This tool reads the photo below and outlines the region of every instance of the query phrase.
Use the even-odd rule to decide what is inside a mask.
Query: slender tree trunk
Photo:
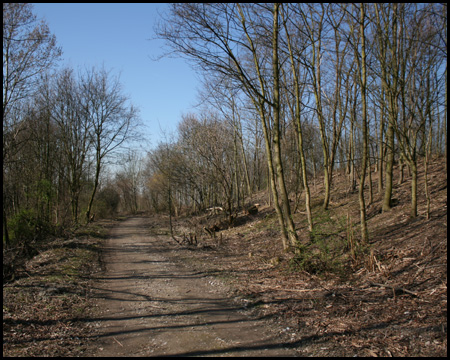
[[[385,107],[385,101],[384,90],[382,87],[381,92],[381,105],[380,116],[379,139],[379,144],[378,173],[379,171],[378,178],[378,193],[381,194],[383,189],[383,177],[384,171],[383,173],[384,153],[384,141],[383,143],[384,135],[384,125],[385,113],[384,115]]]
[[[324,192],[323,209],[327,210],[329,205],[330,197],[330,189],[329,164],[329,156],[327,140],[325,130],[325,126],[323,116],[321,103],[320,96],[320,70],[318,70],[318,75],[319,89],[315,89],[315,94],[318,114],[319,122],[319,127],[322,143],[322,149],[324,162],[323,167],[324,175]]]
[[[305,191],[305,205],[309,230],[309,231],[313,231],[313,225],[311,209],[310,191],[308,181],[306,167],[306,160],[304,151],[303,140],[303,136],[301,124],[300,114],[301,98],[297,68],[296,68],[291,45],[290,36],[286,24],[285,20],[283,15],[283,21],[285,25],[285,31],[286,33],[292,72],[294,78],[295,96],[296,101],[295,106],[295,113],[294,115],[296,126],[298,141],[298,145],[300,156],[301,170],[301,174]]]
[[[287,225],[288,237],[292,246],[297,247],[298,239],[291,213],[290,205],[285,183],[281,154],[280,120],[280,80],[278,54],[278,39],[279,27],[278,23],[279,11],[279,4],[275,2],[274,7],[273,40],[272,44],[273,48],[273,67],[274,87],[273,91],[274,105],[274,126],[273,139],[277,181],[279,188],[284,218]]]
[[[363,140],[363,146],[362,165],[359,189],[360,216],[361,226],[361,238],[363,243],[368,243],[368,231],[366,221],[366,214],[364,194],[364,187],[367,163],[368,152],[367,129],[367,115],[366,92],[366,84],[367,80],[366,69],[365,38],[364,30],[365,12],[363,3],[361,3],[360,27],[361,45],[361,72],[362,77],[361,86],[362,108],[362,118]]]
[[[314,32],[310,26],[308,25],[309,36],[312,43],[311,49],[312,51],[312,60],[311,64],[313,88],[316,104],[316,111],[319,122],[319,129],[321,137],[323,157],[324,162],[323,166],[324,174],[324,192],[323,209],[328,209],[330,197],[329,156],[329,152],[326,134],[322,104],[321,99],[321,77],[320,56],[322,40],[321,35],[323,23],[324,12],[323,12],[319,21],[317,38],[314,38]],[[309,21],[303,13],[302,14],[305,24],[309,24]]]
[[[5,209],[3,209],[3,233],[5,246],[8,247],[10,244],[10,242],[7,223],[7,217]]]
[[[99,149],[97,149],[96,160],[96,170],[94,182],[94,186],[91,194],[86,213],[86,223],[90,223],[90,215],[91,213],[94,200],[98,186],[99,182],[99,177],[101,169],[101,160],[99,152]]]
[[[350,142],[349,146],[350,146],[349,152],[350,162],[350,192],[354,192],[356,188],[356,182],[355,159],[355,125],[356,117],[357,95],[357,86],[355,86],[354,95],[352,100],[353,104],[353,108],[350,119],[351,123],[350,134]]]
[[[426,204],[426,218],[430,220],[430,205],[431,201],[430,196],[428,182],[428,166],[429,156],[431,152],[432,127],[431,114],[430,117],[430,121],[429,132],[425,151],[424,164],[424,180],[425,186]]]
[[[369,205],[373,203],[373,195],[372,176],[372,169],[371,165],[370,154],[369,149],[367,149],[367,157],[368,173],[369,191],[369,202],[368,200]],[[368,148],[368,144],[366,144],[367,146]]]
[[[168,198],[169,216],[169,229],[171,238],[175,239],[174,237],[172,219],[172,211],[171,188],[171,184],[170,177],[169,175],[168,188]]]
[[[274,117],[273,144],[276,149],[272,149],[271,144],[264,105],[267,98],[266,96],[265,85],[257,57],[257,53],[252,40],[247,30],[245,17],[241,7],[237,4],[238,10],[241,18],[241,22],[252,52],[255,67],[261,90],[261,96],[257,99],[253,95],[251,99],[255,106],[259,110],[260,118],[263,129],[268,166],[270,187],[272,188],[273,200],[282,234],[282,241],[284,250],[289,249],[288,241],[293,239],[297,235],[293,226],[292,218],[289,213],[283,212],[290,203],[283,198],[287,198],[282,169],[280,153],[279,120],[279,110],[280,103],[279,98],[278,53],[278,26],[279,4],[274,4],[274,25],[272,42],[273,50],[273,67],[274,77],[278,83],[274,82],[273,107],[275,112]],[[278,191],[282,192],[281,196],[283,209],[280,207]],[[243,81],[244,86],[248,85],[248,81]],[[276,174],[274,168],[274,161],[277,168]],[[280,181],[278,189],[276,180]],[[240,76],[244,77],[242,72]]]
[[[383,89],[388,101],[388,107],[389,121],[386,136],[386,167],[385,176],[386,176],[384,197],[382,207],[383,212],[391,210],[391,201],[393,189],[393,172],[395,148],[394,147],[394,127],[397,123],[398,111],[398,81],[399,77],[397,60],[398,61],[397,37],[398,32],[397,25],[397,4],[393,4],[393,8],[394,12],[392,24],[386,23],[384,29],[381,28],[382,24],[379,12],[379,5],[375,5],[376,14],[378,26],[387,34],[389,30],[389,25],[391,26],[392,34],[392,45],[390,41],[380,36],[379,41],[379,45],[381,53],[381,70],[382,74],[381,79]],[[387,49],[389,43],[390,53],[390,60],[387,54]],[[388,65],[391,70],[388,76]],[[388,86],[388,77],[391,79]]]
[[[267,158],[268,168],[269,187],[271,188],[271,193],[273,197],[273,203],[277,216],[279,224],[282,234],[282,239],[283,249],[286,250],[288,249],[288,235],[282,211],[279,204],[279,199],[278,192],[276,184],[275,175],[272,158],[272,154],[271,143],[269,137],[267,125],[265,119],[264,105],[260,103],[260,114],[264,137],[265,139],[265,145]],[[270,196],[269,199],[270,202]]]
[[[390,119],[387,131],[386,138],[387,143],[386,146],[386,152],[387,152],[386,156],[385,185],[385,190],[383,202],[382,207],[383,212],[389,211],[391,208],[391,201],[393,189],[393,176],[394,154],[394,128],[391,120]]]
[[[241,121],[239,116],[236,120],[234,97],[233,99],[232,106],[233,118],[233,122],[235,122],[236,131],[238,132],[239,143],[242,151],[243,168],[247,189],[247,196],[251,196],[252,192],[252,188],[250,180],[247,161],[247,157],[245,153],[244,142],[243,137],[242,126]]]
[[[78,222],[78,214],[79,188],[79,184],[75,174],[76,172],[76,168],[73,170],[74,172],[72,179],[72,183],[70,185],[71,201],[72,219],[76,225]]]
[[[446,160],[444,164],[445,164],[445,169],[446,179],[447,177],[447,93],[448,95],[447,88],[447,66],[445,69],[445,88],[444,107],[444,130],[445,150],[445,160]]]
[[[411,205],[410,214],[411,218],[413,218],[417,217],[417,177],[418,179],[417,172],[417,165],[416,160],[414,155],[413,160],[412,158],[410,162],[411,176]]]

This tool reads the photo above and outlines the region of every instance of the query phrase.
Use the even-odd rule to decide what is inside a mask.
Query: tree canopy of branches
[[[251,179],[262,175],[252,158],[262,159],[260,149],[263,144],[267,172],[263,172],[272,193],[273,204],[278,217],[284,248],[298,249],[296,229],[292,219],[291,198],[298,199],[298,192],[304,189],[306,214],[310,232],[314,229],[309,192],[310,180],[323,170],[324,188],[323,208],[327,209],[333,194],[333,170],[336,166],[348,172],[350,191],[355,191],[357,174],[361,215],[361,235],[363,242],[368,240],[365,211],[367,202],[373,202],[372,175],[373,168],[381,174],[378,184],[379,194],[384,187],[384,212],[392,206],[393,186],[393,164],[399,161],[407,164],[412,174],[411,217],[417,216],[417,161],[419,156],[427,157],[432,150],[436,154],[446,154],[447,105],[446,101],[447,23],[447,4],[298,4],[184,3],[170,5],[170,9],[156,29],[157,36],[165,40],[170,53],[185,57],[205,78],[205,90],[202,96],[221,116],[204,113],[203,118],[185,117],[179,126],[179,141],[170,148],[178,155],[171,172],[171,183],[181,195],[183,191],[198,206],[205,206],[205,194],[221,194],[220,199],[231,213],[230,201],[240,189],[246,189],[247,195],[253,192]],[[154,170],[151,181],[169,173]],[[204,189],[215,186],[212,193]],[[369,194],[365,190],[368,182]]]
[[[22,105],[25,100],[36,91],[39,75],[51,67],[61,54],[61,50],[56,45],[55,36],[51,34],[45,22],[37,23],[36,17],[32,12],[32,5],[25,3],[3,3],[3,180],[7,174],[7,166],[12,162],[17,153],[25,144],[19,140],[20,133],[24,128],[22,120],[23,114]],[[5,195],[8,191],[4,180],[3,191],[3,231],[5,242],[9,241],[7,226],[7,213],[5,209],[5,204],[11,201]]]
[[[136,128],[139,124],[138,112],[124,93],[119,79],[104,69],[93,69],[77,72],[70,68],[52,69],[61,51],[56,45],[56,41],[44,22],[37,24],[30,4],[3,4],[3,227],[5,249],[20,243],[29,243],[48,234],[81,222],[80,214],[86,215],[84,221],[89,221],[96,206],[95,197],[99,191],[100,201],[97,207],[104,214],[112,215],[119,205],[119,190],[106,180],[102,186],[102,172],[108,159],[117,154],[123,144],[137,135]]]

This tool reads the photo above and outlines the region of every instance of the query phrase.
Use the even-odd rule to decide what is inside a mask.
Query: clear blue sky
[[[167,4],[150,4],[138,3],[120,4],[116,3],[108,4],[103,3],[99,4],[81,3],[76,4],[34,3],[34,13],[39,19],[44,18],[52,33],[56,36],[58,44],[63,49],[63,58],[61,65],[69,65],[75,69],[96,66],[100,67],[104,64],[105,69],[112,70],[113,74],[120,74],[120,80],[124,87],[124,92],[140,110],[140,117],[145,126],[145,136],[150,142],[151,147],[156,146],[158,142],[164,140],[160,128],[169,134],[175,131],[182,114],[195,111],[194,106],[197,102],[197,90],[200,85],[196,74],[183,59],[164,58],[156,62],[151,59],[163,53],[164,42],[160,40],[147,40],[154,37],[153,27],[162,12],[167,11]]]

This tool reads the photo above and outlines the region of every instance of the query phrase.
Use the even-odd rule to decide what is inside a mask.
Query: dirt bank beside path
[[[296,355],[289,343],[280,338],[279,333],[268,320],[257,316],[245,309],[244,305],[232,298],[226,287],[214,278],[202,272],[191,270],[186,266],[175,261],[173,256],[178,246],[167,236],[150,235],[148,218],[134,217],[118,224],[105,244],[104,258],[105,271],[99,275],[94,287],[95,296],[98,300],[98,310],[94,323],[98,330],[98,338],[85,356],[162,356],[167,355],[190,356],[292,356]]]

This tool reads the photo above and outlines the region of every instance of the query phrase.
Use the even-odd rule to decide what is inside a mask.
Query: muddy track
[[[178,246],[167,236],[151,235],[149,231],[149,220],[145,218],[135,217],[119,223],[112,231],[110,237],[105,243],[103,260],[105,265],[105,271],[99,275],[94,286],[94,291],[98,307],[97,315],[93,321],[97,330],[97,336],[91,348],[85,355],[90,356],[296,356],[295,352],[290,345],[282,340],[270,322],[248,310],[240,303],[231,297],[226,287],[219,281],[204,273],[193,270],[175,260],[174,255]]]

